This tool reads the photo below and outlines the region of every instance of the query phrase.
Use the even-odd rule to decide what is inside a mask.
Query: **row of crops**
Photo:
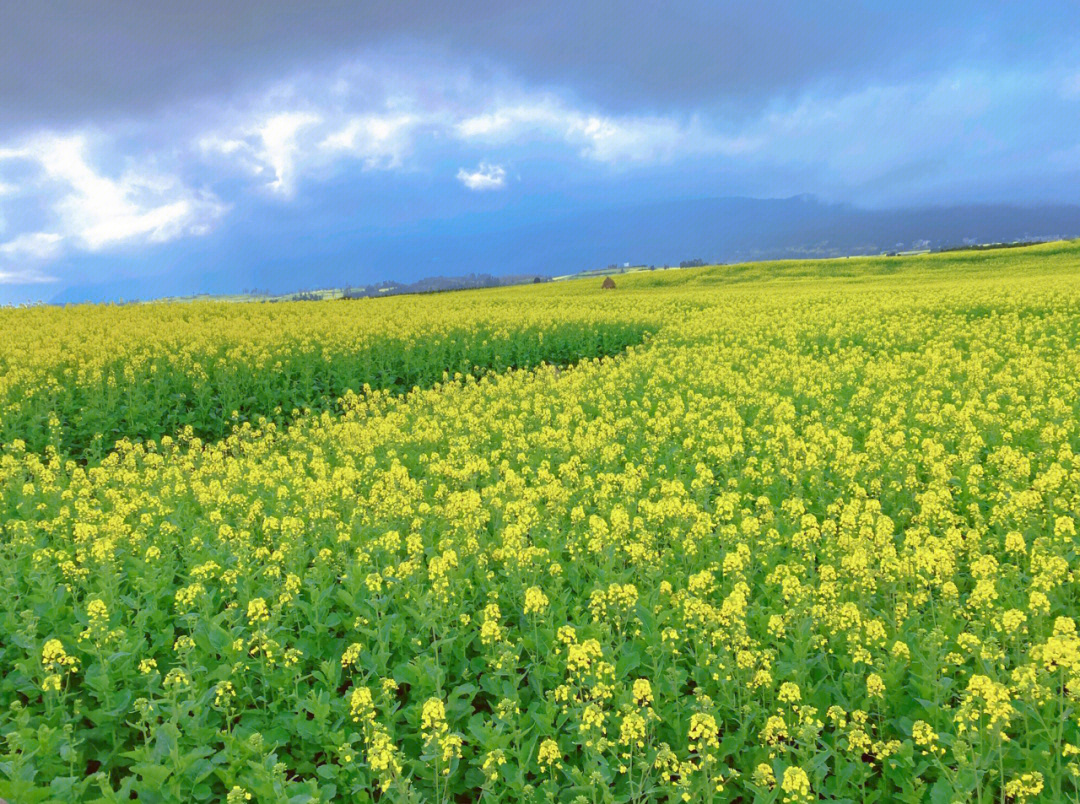
[[[0,349],[0,443],[23,442],[30,451],[41,452],[50,446],[62,455],[86,462],[100,460],[120,440],[154,441],[188,431],[205,440],[218,440],[245,423],[293,421],[301,412],[317,413],[338,408],[338,400],[349,391],[380,390],[403,393],[460,376],[535,367],[541,364],[563,365],[616,354],[642,341],[657,324],[647,318],[620,319],[601,315],[578,315],[563,319],[512,305],[503,314],[472,318],[451,308],[435,316],[413,318],[406,303],[395,321],[374,303],[326,302],[313,309],[313,305],[250,305],[250,309],[213,303],[135,308],[76,308],[66,311],[10,311],[0,314],[27,327],[33,314],[47,319],[21,349],[12,341]]]

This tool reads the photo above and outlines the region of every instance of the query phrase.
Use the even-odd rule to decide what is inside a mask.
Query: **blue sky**
[[[1080,25],[1074,3],[673,3],[430,3],[247,2],[117,3],[21,4],[0,28],[0,302],[50,298],[63,287],[135,277],[171,277],[167,292],[240,290],[267,276],[260,268],[279,253],[274,280],[304,286],[304,254],[341,258],[341,274],[354,283],[439,271],[364,260],[366,239],[389,236],[429,238],[461,226],[491,239],[533,221],[637,202],[733,196],[764,198],[811,194],[827,201],[876,208],[938,204],[1080,202]],[[476,267],[496,274],[505,238]]]

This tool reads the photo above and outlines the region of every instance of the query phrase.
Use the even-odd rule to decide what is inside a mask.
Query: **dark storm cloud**
[[[372,2],[249,0],[15,2],[3,0],[0,15],[0,130],[67,124],[142,113],[180,99],[231,93],[298,69],[392,43],[403,43],[479,65],[495,64],[530,82],[567,87],[588,101],[612,109],[667,109],[729,101],[744,102],[795,92],[815,82],[852,83],[915,77],[952,63],[1033,61],[1076,45],[1075,4],[1045,3],[1038,9],[1015,3],[878,3],[700,2],[663,4],[642,0],[603,3],[410,0]]]

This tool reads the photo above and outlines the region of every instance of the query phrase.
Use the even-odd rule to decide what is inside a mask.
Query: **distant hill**
[[[201,292],[238,293],[242,287],[261,287],[275,294],[320,287],[367,287],[381,281],[431,290],[449,289],[468,276],[557,276],[624,263],[665,265],[697,258],[710,262],[836,256],[930,249],[984,242],[1080,237],[1080,205],[975,205],[870,211],[802,196],[787,199],[712,198],[634,205],[556,215],[508,227],[505,218],[481,212],[408,231],[371,234],[343,245],[344,237],[308,238],[298,242],[284,238],[248,238],[200,256],[198,263],[180,267],[166,275],[67,287],[51,300],[56,303],[152,298]],[[245,262],[261,266],[241,275],[230,261],[231,253],[243,253]]]

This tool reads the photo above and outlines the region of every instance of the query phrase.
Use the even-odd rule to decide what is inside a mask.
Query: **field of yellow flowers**
[[[1080,802],[1080,575],[1080,242],[990,252],[719,267],[623,275],[609,292],[596,280],[374,301],[233,305],[208,303],[0,311],[0,759],[0,797],[12,802],[614,801]]]

